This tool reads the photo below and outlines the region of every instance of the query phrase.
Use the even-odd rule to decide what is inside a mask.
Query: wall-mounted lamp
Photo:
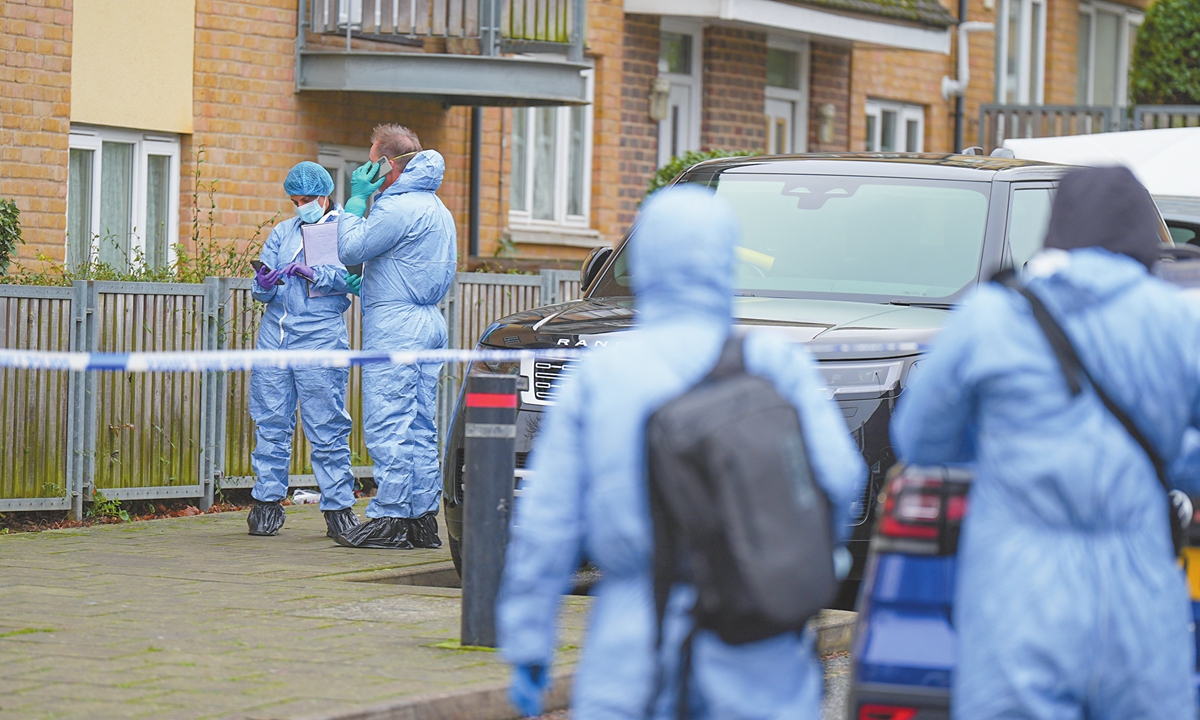
[[[826,145],[830,144],[834,141],[835,128],[836,108],[833,103],[824,103],[819,108],[820,121],[819,124],[818,137],[821,144]]]
[[[653,121],[662,121],[668,117],[669,111],[670,81],[666,77],[658,76],[652,82],[648,97],[649,103],[648,115]]]

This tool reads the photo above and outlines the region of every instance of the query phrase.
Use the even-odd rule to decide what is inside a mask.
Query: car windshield
[[[739,295],[844,298],[912,303],[943,303],[977,279],[988,210],[989,183],[872,177],[728,172],[699,179],[731,203],[741,221],[742,235],[736,254],[735,286]],[[632,276],[622,250],[597,284],[593,296],[630,296]]]

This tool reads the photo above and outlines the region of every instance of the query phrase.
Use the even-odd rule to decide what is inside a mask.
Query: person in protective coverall
[[[387,125],[375,129],[369,162],[352,174],[352,196],[340,223],[339,256],[345,264],[364,263],[362,296],[364,310],[363,343],[364,350],[391,351],[446,348],[448,330],[438,305],[450,287],[456,271],[456,231],[453,217],[435,193],[442,181],[445,165],[439,152],[422,149],[415,134],[401,126]],[[338,538],[338,542],[349,547],[399,548],[440,546],[436,520],[442,488],[435,416],[440,362],[414,365],[367,365],[363,371],[364,428],[367,447],[373,462],[377,493],[366,509],[368,521]],[[379,190],[368,218],[362,219],[367,196]]]
[[[248,524],[251,535],[275,535],[285,523],[281,503],[288,490],[292,444],[298,402],[305,433],[312,447],[311,461],[321,493],[320,507],[327,522],[327,534],[334,538],[359,524],[351,506],[355,503],[349,439],[352,421],[344,406],[349,368],[255,368],[250,375],[250,414],[256,426],[252,465],[256,478]],[[276,225],[263,247],[252,290],[253,299],[266,304],[257,339],[258,350],[349,349],[344,314],[351,302],[347,294],[358,291],[359,278],[334,265],[306,266],[301,226],[312,223],[337,223],[342,209],[329,198],[335,186],[328,172],[318,164],[303,161],[291,169],[283,186],[296,208],[297,216]],[[325,295],[310,298],[309,286]]]
[[[527,715],[539,715],[556,640],[556,618],[561,597],[584,556],[601,570],[582,660],[574,686],[572,719],[624,718],[675,717],[680,646],[690,630],[691,586],[672,587],[664,619],[661,651],[655,656],[658,627],[652,587],[653,540],[644,455],[644,427],[651,413],[698,382],[713,367],[731,327],[734,248],[740,232],[730,205],[706,188],[683,186],[664,190],[649,199],[628,246],[637,311],[634,329],[613,346],[590,351],[562,386],[535,444],[532,477],[517,503],[497,611],[499,641],[505,659],[515,667],[510,699]],[[694,637],[687,706],[692,718],[819,718],[824,674],[814,658],[812,635],[789,633],[742,645],[723,644],[713,632],[699,630]],[[847,529],[850,509],[867,471],[808,354],[777,334],[753,331],[744,342],[746,370],[769,379],[799,412],[815,475],[830,499],[835,529]]]
[[[978,463],[960,545],[954,621],[960,640],[959,660],[953,683],[952,715],[963,720],[998,718],[1121,720],[1195,720],[1197,712],[1191,609],[1184,579],[1173,552],[1166,494],[1146,453],[1085,382],[1081,394],[1072,396],[1061,366],[1023,296],[997,284],[985,284],[966,300],[940,335],[901,399],[892,427],[900,459],[913,464]],[[1158,257],[1160,221],[1150,196],[1126,168],[1077,169],[1063,178],[1056,194],[1044,251],[1026,264],[1021,279],[1061,325],[1092,377],[1147,437],[1167,463],[1177,462],[1185,430],[1200,423],[1200,318],[1178,290],[1147,273]],[[1180,490],[1196,491],[1195,477],[1175,476]]]

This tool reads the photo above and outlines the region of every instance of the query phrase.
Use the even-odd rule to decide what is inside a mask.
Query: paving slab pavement
[[[242,512],[0,536],[0,720],[55,718],[288,718],[337,716],[363,709],[405,705],[405,699],[500,688],[508,673],[496,653],[452,647],[458,638],[461,591],[450,588],[393,583],[414,572],[433,571],[432,577],[447,577],[448,550],[357,550],[340,547],[326,537],[323,517],[314,505],[287,507],[287,523],[277,538],[248,537]],[[581,642],[589,599],[569,596],[564,599],[562,646],[557,659],[562,672],[572,669]]]

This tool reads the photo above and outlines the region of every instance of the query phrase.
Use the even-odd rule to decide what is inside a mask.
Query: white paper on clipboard
[[[319,265],[333,265],[341,268],[345,267],[338,257],[338,222],[333,222],[314,224],[301,225],[305,262],[309,267],[315,267]],[[327,293],[316,290],[316,285],[310,284],[308,288],[309,297],[320,297],[343,293]]]

